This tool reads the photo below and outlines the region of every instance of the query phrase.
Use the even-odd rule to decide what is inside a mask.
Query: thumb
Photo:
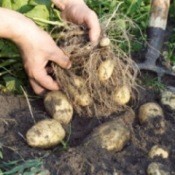
[[[71,61],[70,61],[68,56],[59,48],[57,47],[55,50],[55,51],[52,55],[50,59],[50,60],[54,62],[63,68],[69,69],[71,66]]]

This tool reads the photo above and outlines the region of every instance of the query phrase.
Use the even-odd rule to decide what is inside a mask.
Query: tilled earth
[[[31,159],[39,157],[43,159],[45,168],[49,170],[51,175],[127,175],[146,175],[149,164],[153,162],[161,163],[169,174],[175,174],[175,117],[175,112],[171,110],[166,106],[162,106],[165,117],[164,121],[166,126],[163,134],[154,131],[160,127],[158,119],[152,120],[152,123],[140,125],[137,118],[138,112],[138,107],[142,104],[148,102],[156,102],[160,104],[159,93],[156,92],[150,89],[142,89],[140,93],[139,102],[133,109],[135,111],[136,115],[132,128],[132,138],[124,147],[120,152],[108,152],[105,150],[95,146],[88,144],[89,135],[93,130],[94,128],[107,121],[120,116],[114,114],[107,119],[100,120],[96,118],[79,117],[75,115],[73,120],[69,128],[69,133],[64,147],[60,145],[51,149],[43,150],[29,147],[26,142],[25,138],[25,134],[30,127],[34,124],[34,120],[38,121],[45,118],[49,118],[48,114],[45,111],[42,100],[31,100],[32,110],[35,119],[32,118],[25,99],[18,97],[0,95],[0,142],[3,146],[3,151],[4,161],[24,159],[25,160]],[[169,152],[169,156],[166,160],[160,157],[149,158],[148,153],[153,145],[160,145],[166,148]]]

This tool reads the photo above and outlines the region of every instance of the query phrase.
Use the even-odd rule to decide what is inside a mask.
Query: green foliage
[[[42,161],[38,159],[33,159],[35,160],[20,161],[16,161],[4,162],[0,163],[0,169],[3,175],[18,175],[16,174],[20,175],[18,174],[25,175],[34,175],[38,174],[42,175],[46,175],[48,174],[48,170],[43,169],[43,163]]]
[[[148,88],[151,88],[155,90],[156,91],[160,91],[165,89],[165,85],[161,82],[160,81],[157,77],[153,78],[147,75],[146,74],[143,78],[142,76],[142,85]]]
[[[141,29],[145,30],[145,29],[147,26],[149,16],[150,8],[150,0],[124,0],[126,1],[118,0],[107,0],[103,1],[99,0],[86,0],[87,4],[94,10],[95,10],[98,15],[100,18],[103,17],[104,14],[112,14],[113,12],[119,4],[121,4],[117,12],[118,13],[125,15],[128,17],[130,17],[133,21],[137,23]],[[122,5],[121,3],[122,1]]]
[[[141,48],[143,48],[146,38],[145,39],[146,34],[146,30],[148,23],[149,16],[150,10],[150,0],[124,0],[126,1],[118,0],[108,0],[104,1],[98,0],[86,0],[87,4],[93,9],[94,9],[100,18],[103,18],[106,14],[111,15],[117,9],[116,13],[117,13],[121,20],[117,19],[117,21],[118,25],[115,27],[121,29],[121,27],[125,27],[123,29],[125,28],[125,35],[127,34],[128,35],[129,33],[128,40],[129,41],[124,40],[120,40],[119,47],[125,51],[125,52],[128,51],[128,43],[130,46],[130,51],[133,52],[137,52],[141,50]],[[116,34],[113,29],[113,34],[114,38],[119,39],[120,35],[117,31]],[[116,21],[116,16],[114,17],[112,21],[114,24]]]

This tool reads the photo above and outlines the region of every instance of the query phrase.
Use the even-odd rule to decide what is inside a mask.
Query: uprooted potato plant
[[[56,65],[54,65],[54,70],[56,75],[56,79],[62,87],[62,91],[66,94],[69,100],[72,104],[75,111],[80,115],[101,117],[102,116],[107,116],[115,112],[118,112],[127,109],[127,103],[134,97],[134,93],[136,89],[136,83],[137,69],[129,54],[126,54],[116,43],[114,39],[112,40],[114,32],[110,33],[112,31],[116,30],[119,37],[123,36],[121,42],[128,41],[127,30],[127,19],[119,19],[119,16],[115,16],[115,20],[119,21],[112,21],[112,17],[110,18],[105,18],[101,24],[101,28],[102,30],[99,43],[95,45],[90,42],[88,36],[88,30],[83,26],[79,26],[69,23],[64,27],[56,38],[58,46],[69,56],[72,63],[72,67],[68,70],[63,69]]]

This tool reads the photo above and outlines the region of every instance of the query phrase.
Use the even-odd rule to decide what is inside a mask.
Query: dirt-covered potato
[[[65,131],[61,125],[57,120],[53,119],[47,119],[40,121],[37,123],[27,131],[26,136],[27,142],[30,146],[34,147],[43,148],[47,148],[52,147],[58,144],[64,139],[65,135]]]
[[[164,165],[163,165],[160,163],[154,162],[150,164],[149,165],[147,169],[147,175],[170,175],[170,174]]]
[[[165,159],[168,158],[169,154],[167,150],[160,146],[156,145],[154,145],[151,149],[149,153],[149,157],[152,158],[156,157],[157,156],[161,157]]]
[[[148,102],[150,103],[146,103],[141,106],[140,105],[138,117],[141,124],[146,122],[152,118],[159,117],[157,116],[162,116],[162,117],[164,116],[162,108],[156,103],[152,102]]]
[[[117,119],[105,123],[101,125],[93,131],[93,132],[90,138],[88,139],[94,144],[99,146],[100,147],[109,151],[114,151],[116,152],[122,150],[125,145],[130,139],[131,135],[130,134],[130,130],[124,123]]]
[[[173,92],[169,90],[166,90],[162,92],[161,95],[161,102],[163,105],[167,105],[168,106],[173,110],[175,110],[175,93],[173,93]]]
[[[46,109],[51,116],[62,124],[66,124],[70,123],[71,120],[73,115],[73,108],[71,104],[69,102],[66,96],[60,91],[52,91],[48,93],[47,93],[46,97],[45,95],[44,104]]]
[[[75,96],[75,102],[81,106],[89,106],[91,104],[92,100],[89,93],[86,91],[84,93],[78,94]]]
[[[103,82],[109,79],[111,76],[113,72],[114,68],[114,62],[112,60],[108,59],[104,61],[103,61],[100,65],[98,69],[98,76],[100,81]]]
[[[128,87],[126,86],[121,86],[123,87],[114,89],[113,98],[113,99],[116,103],[120,105],[124,105],[128,103],[131,97],[130,91]]]

